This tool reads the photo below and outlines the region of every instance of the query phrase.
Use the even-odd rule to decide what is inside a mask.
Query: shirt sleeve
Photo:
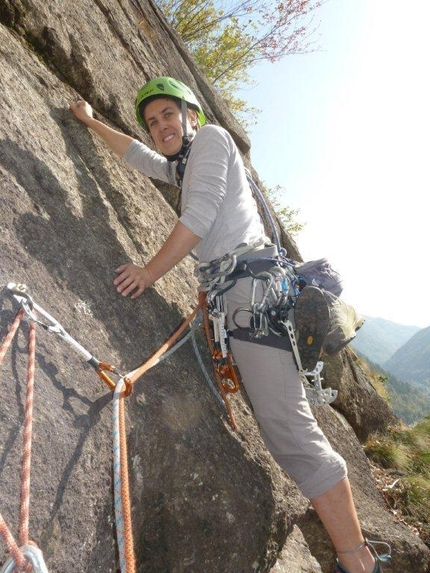
[[[173,170],[171,165],[168,160],[148,147],[138,140],[133,140],[123,156],[123,158],[129,166],[140,171],[149,177],[151,177],[174,185],[176,184]]]
[[[226,131],[218,129],[214,126],[206,126],[198,131],[193,142],[185,176],[186,189],[184,189],[184,202],[180,219],[184,225],[201,238],[205,237],[214,224],[226,195],[229,166],[232,148],[232,140]]]

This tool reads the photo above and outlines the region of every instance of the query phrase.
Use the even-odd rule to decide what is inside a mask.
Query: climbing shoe
[[[330,327],[330,315],[328,305],[323,292],[319,288],[312,286],[306,286],[297,298],[294,313],[294,318],[296,330],[297,346],[302,366],[304,370],[313,371],[315,368],[320,356],[324,342]]]
[[[330,325],[329,330],[323,344],[323,351],[329,355],[335,354],[347,346],[356,335],[356,331],[364,324],[365,320],[356,311],[351,305],[349,305],[339,298],[324,290],[324,295],[328,305],[330,318]]]
[[[370,541],[366,538],[365,541],[355,548],[351,550],[347,551],[339,552],[339,554],[344,553],[353,553],[360,550],[365,546],[369,548],[375,559],[375,564],[372,573],[383,573],[380,563],[389,563],[391,560],[391,548],[389,544],[385,542],[377,541]],[[336,566],[333,573],[349,573],[347,569],[340,564],[338,559],[336,559]],[[374,545],[381,545],[386,548],[387,552],[383,554],[379,554],[376,549]]]

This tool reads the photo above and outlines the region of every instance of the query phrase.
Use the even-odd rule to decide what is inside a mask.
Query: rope
[[[200,352],[197,345],[195,334],[196,333],[192,332],[192,342],[194,351],[199,364],[206,382],[215,395],[218,401],[224,406],[226,406],[222,398],[213,383],[205,366]]]
[[[22,466],[21,481],[21,506],[20,517],[19,542],[21,546],[28,544],[29,536],[29,516],[30,494],[30,481],[31,459],[32,435],[33,405],[34,397],[35,359],[35,347],[36,337],[35,332],[36,326],[33,321],[29,325],[28,353],[27,376],[27,385],[24,426]]]
[[[131,499],[129,487],[128,465],[124,399],[127,394],[124,390],[127,385],[131,386],[152,367],[172,354],[191,336],[197,357],[207,380],[208,376],[196,347],[194,332],[196,327],[192,328],[190,332],[175,344],[180,336],[197,315],[202,305],[200,301],[197,306],[181,325],[160,348],[157,352],[138,368],[120,379],[116,385],[113,398],[113,457],[115,513],[117,536],[120,564],[120,568],[123,573],[136,573],[136,564],[133,541],[131,510]],[[222,398],[227,408],[233,428],[237,427],[224,390],[219,380],[219,385]],[[210,379],[209,384],[220,399]],[[202,293],[201,301],[205,300],[205,294]]]
[[[190,327],[190,331],[183,337],[173,346],[161,356],[157,362],[157,364],[165,360],[175,353],[184,343],[188,341],[190,337],[195,337],[195,331],[201,324],[201,318],[200,313],[198,313],[194,322]]]
[[[36,326],[34,322],[30,322],[29,328],[28,343],[27,385],[26,394],[25,412],[21,477],[21,498],[19,532],[19,544],[23,546],[27,545],[29,540],[29,521],[30,487],[31,453],[34,392],[35,358],[35,330]],[[20,572],[27,569],[28,562],[16,543],[1,514],[0,515],[0,534],[3,538],[16,566]],[[4,339],[0,348],[0,366],[8,349],[17,331],[24,314],[24,310],[22,307],[16,315],[7,335]]]
[[[129,482],[124,398],[130,393],[135,382],[152,367],[169,356],[192,336],[194,349],[206,380],[220,401],[221,400],[205,369],[197,348],[194,331],[196,326],[182,339],[175,343],[190,324],[202,308],[203,319],[207,340],[213,355],[213,344],[209,335],[209,323],[205,293],[200,293],[199,302],[193,311],[152,357],[135,370],[124,376],[115,384],[104,371],[116,372],[114,367],[97,361],[62,329],[49,328],[68,342],[73,344],[80,352],[91,358],[87,362],[97,365],[97,373],[102,380],[114,390],[113,399],[113,459],[115,512],[120,568],[122,573],[136,573],[136,560],[134,550],[131,513],[131,502]],[[20,545],[28,544],[29,527],[30,475],[35,363],[35,330],[37,321],[34,314],[32,314],[29,328],[27,378],[27,386],[25,412],[21,482],[21,500],[19,534]],[[31,565],[25,555],[19,548],[0,514],[0,534],[4,539],[18,571]],[[0,348],[0,366],[18,328],[26,309],[21,306]],[[233,428],[237,428],[218,370],[214,369],[216,379],[222,399],[227,409]],[[57,321],[40,309],[52,322]]]
[[[201,313],[200,310],[194,323],[191,327],[189,332],[159,358],[157,364],[165,360],[175,353],[181,346],[191,338],[192,343],[195,354],[205,380],[207,384],[212,391],[219,402],[224,406],[225,406],[222,398],[213,383],[205,367],[201,354],[197,345],[195,333],[196,329],[202,324]]]
[[[27,562],[23,554],[19,548],[15,540],[0,513],[0,536],[3,537],[5,543],[8,550],[11,555],[16,566],[19,570],[23,570],[27,563]]]
[[[138,379],[152,367],[159,362],[160,358],[164,354],[172,347],[174,343],[195,317],[200,309],[200,301],[199,303],[190,315],[186,318],[182,324],[156,352],[148,360],[135,370],[127,374],[125,378],[133,385]]]
[[[193,329],[174,345],[176,341],[196,316],[200,308],[198,304],[194,310],[154,355],[138,368],[120,379],[116,385],[113,397],[113,456],[115,515],[120,564],[120,568],[123,573],[136,573],[136,564],[133,540],[131,510],[131,499],[129,485],[126,429],[125,416],[125,398],[127,394],[126,387],[131,386],[146,372],[161,361],[165,359],[186,342],[193,332]]]
[[[119,555],[120,563],[120,568],[123,573],[135,573],[136,570],[132,528],[131,511],[131,503],[128,476],[127,441],[126,436],[124,394],[125,383],[124,378],[121,378],[116,385],[113,398],[113,455],[115,514]]]
[[[24,314],[24,309],[20,309],[17,314],[10,328],[8,333],[4,339],[2,344],[0,348],[0,365],[2,364],[3,360],[8,349],[12,341],[22,319]]]
[[[265,214],[269,222],[272,232],[274,241],[276,245],[279,254],[285,253],[285,249],[282,247],[277,229],[272,215],[267,204],[267,202],[263,194],[254,181],[250,172],[247,168],[246,170],[246,174],[248,182],[250,185],[252,190],[257,197],[259,201],[263,208]]]

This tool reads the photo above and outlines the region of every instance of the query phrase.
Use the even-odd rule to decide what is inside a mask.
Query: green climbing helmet
[[[186,104],[197,112],[199,125],[202,126],[207,122],[203,111],[196,97],[189,87],[184,84],[180,81],[169,77],[157,77],[146,84],[139,90],[135,102],[135,110],[138,123],[147,131],[146,123],[141,114],[141,104],[146,100],[150,101],[156,97],[162,96],[175,98],[185,102]]]

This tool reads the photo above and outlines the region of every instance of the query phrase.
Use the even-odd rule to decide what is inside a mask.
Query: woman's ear
[[[190,124],[193,130],[197,130],[199,128],[198,117],[196,111],[192,109],[188,109],[188,118],[190,122]]]

